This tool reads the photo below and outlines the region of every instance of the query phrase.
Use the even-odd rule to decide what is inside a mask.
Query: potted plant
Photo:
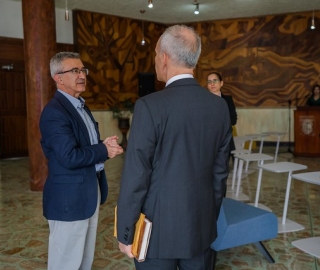
[[[126,101],[120,102],[115,106],[111,108],[111,109],[113,113],[113,118],[117,118],[118,120],[118,126],[123,136],[122,142],[120,144],[124,150],[126,150],[127,144],[127,133],[130,127],[130,118],[132,115],[134,107],[134,104],[131,99],[127,99]]]
[[[132,115],[134,107],[134,103],[129,99],[130,100],[126,100],[122,102],[120,102],[115,106],[110,109],[113,111],[113,118],[130,118],[131,114]]]

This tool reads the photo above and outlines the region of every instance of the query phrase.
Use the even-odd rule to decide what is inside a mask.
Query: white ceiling
[[[306,11],[310,11],[310,17],[312,14],[312,10],[318,10],[315,15],[320,15],[320,0],[196,0],[199,4],[200,14],[196,15],[193,12],[195,8],[194,0],[153,0],[154,7],[151,9],[147,8],[148,0],[67,0],[69,10],[78,9],[100,13],[155,22],[167,24],[216,20],[234,18],[243,18],[261,16],[266,15],[283,14]],[[55,0],[55,6],[58,8],[66,8],[66,0]],[[140,10],[145,10],[145,13],[141,14]]]
[[[197,16],[193,13],[195,9],[194,0],[153,0],[154,7],[151,9],[147,8],[148,0],[67,0],[69,9],[78,9],[113,15],[162,23],[168,24],[216,20],[234,18],[254,17],[263,15],[291,13],[305,11],[320,10],[320,0],[198,0],[200,12]],[[55,0],[56,7],[65,8],[65,0]],[[140,10],[145,10],[145,14],[141,14]]]

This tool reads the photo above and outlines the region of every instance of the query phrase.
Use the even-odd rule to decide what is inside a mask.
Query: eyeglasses
[[[73,68],[73,69],[61,72],[56,73],[58,74],[62,74],[70,72],[75,75],[80,75],[81,71],[84,75],[88,75],[89,74],[89,70],[85,68],[80,69],[76,68]]]
[[[208,79],[207,84],[215,84],[220,82],[220,80],[218,79],[212,79],[214,80],[209,80]]]

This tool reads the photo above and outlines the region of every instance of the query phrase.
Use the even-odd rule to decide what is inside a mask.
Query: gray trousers
[[[97,208],[93,216],[88,219],[79,221],[69,222],[50,220],[48,220],[50,230],[48,252],[48,270],[90,270],[93,263],[96,239],[100,200],[100,190],[98,190]]]

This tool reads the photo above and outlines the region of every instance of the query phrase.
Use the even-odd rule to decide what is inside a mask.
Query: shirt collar
[[[193,75],[189,74],[180,74],[175,76],[174,76],[167,81],[166,86],[167,86],[173,82],[180,79],[189,78],[194,78]]]
[[[85,101],[80,95],[79,98],[76,98],[59,89],[57,90],[66,97],[71,103],[75,108],[83,108],[85,104]]]

